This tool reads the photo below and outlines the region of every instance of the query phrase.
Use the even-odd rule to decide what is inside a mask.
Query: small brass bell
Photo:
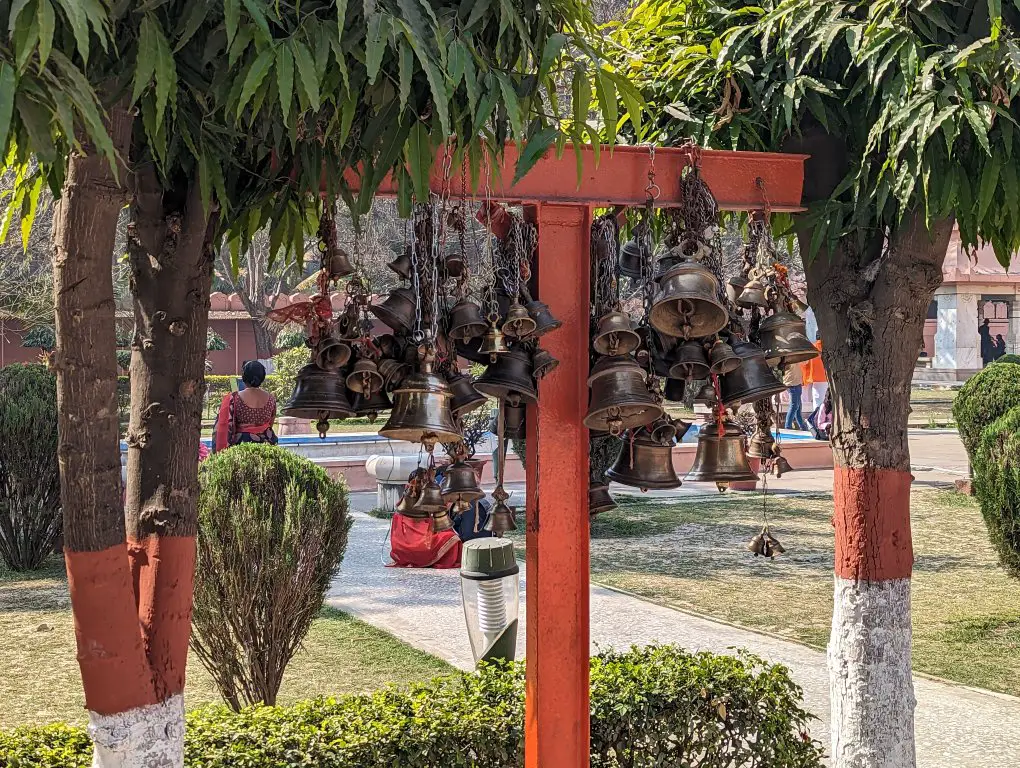
[[[748,284],[748,280],[741,276],[734,276],[728,280],[726,287],[726,292],[728,300],[737,305],[741,293]]]
[[[533,374],[536,379],[541,379],[553,371],[560,362],[547,351],[541,348],[536,347],[533,352],[532,357],[532,368]]]
[[[405,487],[400,498],[395,506],[396,511],[409,517],[421,518],[427,516],[427,514],[417,509],[416,505],[421,495],[422,491],[427,475],[424,469],[419,468],[415,472]]]
[[[435,533],[451,530],[454,528],[453,522],[448,510],[445,508],[440,512],[436,513],[432,513],[432,528]]]
[[[470,375],[458,371],[449,376],[449,386],[453,396],[450,408],[455,415],[464,415],[484,405],[487,401],[484,395],[478,392]]]
[[[315,361],[317,366],[328,371],[337,371],[347,363],[351,356],[351,347],[330,335],[320,340],[315,350]]]
[[[741,366],[741,359],[735,354],[731,346],[718,338],[712,345],[709,353],[710,367],[711,374],[721,375],[731,373]]]
[[[485,497],[484,491],[479,487],[474,469],[464,462],[458,461],[447,467],[444,474],[441,490],[443,499],[448,503],[461,501],[472,503]]]
[[[785,474],[793,470],[793,469],[788,460],[783,455],[779,455],[775,460],[773,469],[777,478],[781,478]]]
[[[622,247],[619,260],[620,275],[633,279],[639,279],[642,274],[643,250],[640,242],[636,239],[629,239]]]
[[[633,329],[630,317],[626,313],[619,310],[613,310],[604,315],[599,321],[593,341],[593,347],[599,354],[612,356],[629,354],[637,349],[641,342],[641,338]]]
[[[505,533],[518,529],[515,520],[514,511],[502,501],[498,501],[491,510],[484,526],[484,530],[493,534],[499,538]]]
[[[487,357],[489,363],[495,363],[499,357],[511,351],[507,345],[503,334],[495,324],[492,324],[481,341],[478,352]]]
[[[611,495],[608,484],[590,481],[588,492],[589,515],[593,516],[597,514],[615,509],[617,506]]]
[[[548,306],[541,301],[532,299],[525,304],[525,308],[536,325],[532,335],[537,336],[541,336],[557,329],[562,326],[562,321],[553,316]]]
[[[678,379],[667,378],[665,382],[663,393],[664,399],[673,402],[684,402],[686,391],[686,382]]]
[[[475,383],[475,387],[479,392],[494,398],[513,400],[516,395],[522,402],[537,403],[537,392],[532,372],[531,359],[527,351],[518,345],[499,357],[495,363],[490,364]]]
[[[718,400],[717,394],[711,381],[706,381],[695,395],[694,402],[710,406],[716,404]]]
[[[442,512],[445,512],[447,504],[442,495],[440,486],[434,479],[426,483],[416,504],[416,508],[422,512],[432,515]]]
[[[356,269],[351,261],[348,253],[343,248],[337,247],[328,249],[326,258],[323,260],[330,280],[337,280],[355,273]]]
[[[509,308],[502,325],[503,335],[513,338],[520,339],[528,338],[535,330],[537,325],[525,307],[518,302],[515,297]]]
[[[367,396],[361,393],[355,393],[351,399],[352,407],[356,415],[360,417],[367,417],[369,423],[374,423],[379,413],[385,411],[392,409],[392,403],[386,393],[384,388],[380,388]]]
[[[592,369],[587,383],[591,390],[589,407],[583,424],[590,429],[620,435],[624,430],[652,422],[663,414],[663,408],[657,403],[646,385],[646,372],[629,356],[608,356],[600,359]]]
[[[756,556],[760,556],[772,559],[778,554],[783,554],[786,550],[780,543],[778,539],[772,535],[767,525],[765,525],[760,533],[755,536],[747,545],[747,550],[751,552]]]
[[[700,380],[708,378],[710,371],[710,365],[703,346],[699,341],[688,341],[678,346],[671,356],[669,373],[669,377],[675,379]]]
[[[607,477],[616,482],[646,491],[650,489],[670,489],[680,487],[681,483],[672,464],[672,441],[665,444],[655,441],[646,429],[640,429],[623,437],[623,444],[614,464],[606,473]]]
[[[378,364],[378,370],[383,379],[383,389],[387,391],[391,391],[397,387],[411,370],[410,366],[407,364],[395,359],[388,358],[381,360]]]
[[[679,244],[678,248],[684,260],[690,262],[698,262],[702,261],[709,255],[710,251],[708,245],[696,237],[688,236]]]
[[[367,395],[380,391],[384,385],[384,380],[373,360],[366,358],[362,358],[357,360],[346,378],[346,386],[351,391]]]
[[[749,442],[747,454],[751,458],[757,458],[763,460],[771,458],[773,454],[773,447],[775,444],[775,440],[771,432],[757,429]]]
[[[671,444],[677,437],[678,430],[676,422],[666,414],[648,425],[647,429],[652,439],[659,444]],[[685,426],[689,427],[689,424]]]
[[[819,352],[807,338],[805,321],[791,313],[779,312],[763,320],[759,330],[761,345],[767,361],[770,365],[790,365],[806,362],[819,356]]]
[[[415,295],[409,287],[398,287],[390,292],[386,299],[380,304],[371,304],[368,309],[384,324],[393,330],[399,332],[409,332],[414,324],[416,307]]]
[[[734,371],[718,378],[724,406],[731,407],[755,402],[785,391],[786,387],[776,376],[775,372],[768,364],[761,348],[750,342],[736,342],[732,348],[737,357],[741,359],[741,365]]]
[[[723,329],[729,321],[729,314],[716,297],[718,292],[718,280],[710,270],[698,263],[682,262],[672,267],[659,278],[659,287],[649,315],[649,323],[663,334],[686,339],[709,336]]]
[[[303,367],[297,374],[295,387],[292,397],[282,411],[283,415],[301,419],[314,420],[343,419],[354,415],[354,411],[346,397],[341,379],[336,373],[325,371],[313,363]]]
[[[459,277],[463,274],[465,266],[464,258],[459,254],[448,254],[443,263],[444,269],[447,277],[455,279]]]
[[[757,306],[765,308],[768,304],[762,283],[756,278],[750,280],[743,288],[736,300],[736,304],[741,307],[750,308]]]
[[[460,357],[467,361],[482,364],[488,364],[491,356],[487,353],[481,353],[480,348],[484,342],[483,337],[479,336],[464,342],[457,341],[455,344],[456,354]]]
[[[413,268],[410,245],[402,253],[393,260],[387,263],[387,267],[404,280],[410,279]]]
[[[514,405],[509,403],[503,403],[504,413],[504,434],[506,438],[524,439],[526,436],[526,406],[522,403]]]
[[[720,483],[757,480],[758,476],[750,468],[745,449],[745,437],[739,426],[732,421],[726,420],[723,424],[723,435],[719,434],[718,425],[714,422],[706,422],[700,426],[696,456],[691,469],[684,478],[689,481],[706,481]]]
[[[379,432],[381,436],[397,440],[422,443],[428,450],[437,443],[450,443],[459,441],[462,437],[453,417],[451,408],[452,392],[442,377],[432,373],[430,361],[426,358],[419,373],[408,376],[394,393],[393,406],[389,419]]]
[[[676,431],[675,440],[678,442],[682,441],[693,425],[689,422],[678,419],[673,419],[672,422]]]
[[[449,315],[449,336],[456,341],[466,341],[481,336],[486,332],[487,324],[477,303],[467,299],[461,299],[451,309]]]

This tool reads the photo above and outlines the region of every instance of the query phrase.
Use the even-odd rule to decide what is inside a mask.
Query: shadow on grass
[[[59,555],[51,555],[40,568],[34,571],[24,572],[13,571],[0,561],[0,612],[18,612],[51,611],[68,607],[69,600],[64,559]]]

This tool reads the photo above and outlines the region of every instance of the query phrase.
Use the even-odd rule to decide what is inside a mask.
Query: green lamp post
[[[462,599],[472,650],[476,663],[496,659],[515,660],[519,607],[519,566],[516,561],[512,542],[499,538],[481,538],[465,542],[462,549],[461,568]]]

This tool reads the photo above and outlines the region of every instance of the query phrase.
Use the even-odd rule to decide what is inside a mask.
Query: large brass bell
[[[392,358],[381,359],[378,365],[378,370],[383,379],[383,390],[391,391],[397,387],[411,370],[408,364]]]
[[[502,501],[497,501],[490,512],[486,522],[483,527],[485,531],[492,533],[496,536],[502,536],[503,534],[517,529],[513,510]]]
[[[710,270],[698,263],[682,262],[672,267],[659,278],[659,290],[654,300],[649,316],[649,322],[662,333],[685,339],[712,335],[723,329],[729,321],[728,311],[717,301],[718,281]]]
[[[494,324],[491,324],[486,334],[482,337],[480,345],[478,349],[479,354],[483,356],[483,361],[487,358],[489,363],[495,363],[499,357],[511,351],[507,345],[503,332]]]
[[[393,406],[389,419],[379,432],[382,437],[411,442],[420,442],[429,449],[437,443],[450,443],[459,441],[462,437],[454,420],[451,408],[452,392],[442,377],[432,373],[430,363],[425,361],[419,373],[408,376],[394,393]]]
[[[533,332],[533,336],[541,336],[557,329],[562,326],[562,321],[553,316],[548,306],[539,300],[532,299],[525,304],[525,307],[536,326]]]
[[[686,481],[706,481],[720,483],[757,480],[758,476],[754,473],[749,464],[745,449],[745,437],[739,426],[732,421],[726,420],[723,424],[723,434],[720,436],[717,424],[713,422],[704,422],[699,432],[696,456],[691,469],[685,477]]]
[[[386,266],[399,276],[402,280],[409,280],[412,272],[413,266],[410,247],[408,247],[392,261],[388,262]]]
[[[464,462],[458,461],[447,467],[445,471],[441,488],[443,500],[448,503],[461,501],[474,502],[486,497],[484,491],[478,486],[477,477],[473,468]]]
[[[608,432],[618,436],[623,430],[644,425],[660,417],[664,412],[646,386],[646,372],[629,356],[608,356],[600,359],[592,369],[587,383],[591,390],[589,407],[583,423],[590,429]]]
[[[639,488],[643,491],[650,489],[670,489],[679,487],[681,483],[672,464],[672,439],[664,443],[657,442],[646,429],[639,429],[624,437],[621,449],[614,464],[606,473],[608,478],[621,484]]]
[[[588,507],[590,516],[615,509],[617,506],[611,495],[607,484],[593,481],[590,481],[588,492]]]
[[[805,321],[791,313],[779,312],[763,320],[759,329],[761,345],[767,361],[770,365],[789,365],[803,363],[818,356],[819,352],[807,338]]]
[[[356,415],[360,417],[367,417],[370,423],[374,422],[380,412],[387,411],[392,408],[392,403],[383,388],[374,391],[368,396],[362,393],[355,393],[351,399],[352,407]]]
[[[406,287],[398,287],[390,292],[386,299],[380,304],[372,304],[368,309],[384,324],[395,331],[410,331],[414,323],[416,307],[415,296],[411,289]]]
[[[475,389],[488,396],[512,401],[516,398],[524,402],[537,403],[537,392],[532,372],[531,358],[527,351],[519,345],[499,357],[496,362],[488,366],[484,372],[475,383]]]
[[[676,379],[702,380],[708,378],[710,371],[710,365],[703,346],[699,341],[688,341],[678,346],[670,356],[669,378]]]
[[[752,403],[785,391],[786,387],[776,376],[774,371],[768,364],[761,348],[750,342],[738,342],[733,345],[733,351],[741,360],[741,365],[734,371],[719,378],[724,407],[732,407],[742,404]]]
[[[342,381],[336,373],[324,370],[313,363],[303,367],[297,374],[295,387],[292,397],[282,411],[282,415],[310,420],[343,419],[354,415],[354,411],[345,395]]]
[[[449,330],[448,335],[456,341],[466,341],[483,335],[487,328],[487,324],[482,314],[481,309],[476,303],[468,299],[461,299],[451,308],[449,316]]]
[[[532,370],[533,374],[536,379],[541,379],[553,371],[560,362],[547,351],[537,346],[532,353]]]
[[[740,367],[742,361],[734,352],[731,346],[718,338],[712,345],[709,352],[710,370],[711,374],[721,375],[731,373]]]
[[[762,283],[755,278],[746,283],[736,299],[736,304],[741,307],[749,308],[758,307],[766,307],[768,303]]]
[[[630,317],[624,312],[617,310],[613,310],[604,315],[599,321],[593,341],[593,347],[599,354],[612,356],[629,354],[637,349],[641,342],[640,336],[634,331]]]
[[[316,365],[324,370],[331,371],[337,371],[347,363],[352,353],[350,346],[330,335],[320,340],[315,350],[315,359]]]
[[[384,382],[384,378],[380,373],[376,364],[372,359],[362,358],[356,361],[346,379],[346,387],[354,392],[370,395],[382,389]]]
[[[517,404],[503,403],[504,413],[504,434],[505,438],[524,439],[526,436],[526,414],[527,410],[526,406],[522,403]]]
[[[775,441],[771,431],[756,429],[749,442],[747,453],[750,458],[757,458],[763,460],[771,458]]]
[[[528,338],[535,330],[537,325],[525,307],[518,302],[515,298],[509,307],[502,325],[503,335],[513,338],[520,339]]]
[[[482,406],[487,402],[486,397],[477,391],[470,375],[458,371],[449,376],[449,386],[453,396],[451,404],[452,412],[456,415],[462,415],[472,411]]]
[[[642,276],[643,256],[643,250],[640,242],[636,239],[631,239],[624,243],[620,252],[619,263],[620,275],[633,279],[638,279]]]

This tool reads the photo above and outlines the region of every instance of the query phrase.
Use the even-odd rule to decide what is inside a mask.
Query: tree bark
[[[914,698],[911,669],[910,580],[913,560],[909,517],[911,480],[907,425],[912,377],[927,309],[942,278],[942,266],[953,225],[952,219],[934,222],[929,230],[921,213],[913,212],[892,233],[875,235],[861,248],[848,243],[818,254],[807,268],[808,299],[817,317],[834,410],[831,439],[834,456],[835,600],[828,654],[832,721],[832,765],[836,768],[911,768],[914,764]],[[806,253],[811,233],[801,233],[801,248]]]
[[[273,357],[273,353],[274,339],[272,334],[264,324],[263,317],[257,316],[250,311],[252,318],[252,322],[257,358],[261,360],[266,360]]]

